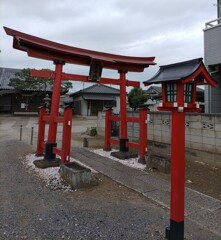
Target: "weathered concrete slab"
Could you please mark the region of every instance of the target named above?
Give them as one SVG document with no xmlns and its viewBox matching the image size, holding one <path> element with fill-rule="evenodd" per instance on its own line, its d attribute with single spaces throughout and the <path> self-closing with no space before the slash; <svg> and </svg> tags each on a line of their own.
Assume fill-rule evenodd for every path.
<svg viewBox="0 0 221 240">
<path fill-rule="evenodd" d="M 170 173 L 170 159 L 168 157 L 164 157 L 159 155 L 147 155 L 145 156 L 147 167 L 147 168 L 151 168 L 154 169 L 154 168 L 160 171 L 161 172 L 166 173 Z"/>
<path fill-rule="evenodd" d="M 205 209 L 198 212 L 196 212 L 190 216 L 189 216 L 186 218 L 208 229 L 212 232 L 220 236 L 221 238 L 221 209 L 216 210 L 211 212 L 212 211 L 206 210 Z"/>
<path fill-rule="evenodd" d="M 150 175 L 150 174 L 144 172 L 142 173 L 136 178 L 139 179 L 149 184 L 151 184 L 156 188 L 160 190 L 169 192 L 170 190 L 170 186 L 169 182 L 162 179 L 160 179 Z"/>
<path fill-rule="evenodd" d="M 187 187 L 185 192 L 186 198 L 186 202 L 194 202 L 201 208 L 205 210 L 211 211 L 215 211 L 216 210 L 221 209 L 221 201 L 220 201 L 209 196 L 193 190 L 188 188 Z"/>
<path fill-rule="evenodd" d="M 170 206 L 170 192 L 166 191 L 162 191 L 157 189 L 156 191 L 148 192 L 142 194 L 147 197 L 157 203 L 164 207 L 168 208 L 169 210 Z"/>
<path fill-rule="evenodd" d="M 63 178 L 66 182 L 70 184 L 72 188 L 76 189 L 84 187 L 90 185 L 92 176 L 91 175 L 91 170 L 88 168 L 82 166 L 74 162 L 70 162 L 70 163 L 60 165 L 60 171 L 59 171 L 61 178 Z"/>
</svg>

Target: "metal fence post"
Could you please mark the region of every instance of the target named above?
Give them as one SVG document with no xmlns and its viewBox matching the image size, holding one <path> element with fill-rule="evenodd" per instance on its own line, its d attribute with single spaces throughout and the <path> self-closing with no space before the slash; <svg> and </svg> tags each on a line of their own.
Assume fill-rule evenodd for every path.
<svg viewBox="0 0 221 240">
<path fill-rule="evenodd" d="M 22 141 L 22 125 L 20 125 L 20 141 Z"/>
<path fill-rule="evenodd" d="M 111 151 L 111 145 L 110 141 L 111 135 L 111 123 L 112 109 L 107 109 L 105 113 L 105 136 L 104 151 Z"/>
<path fill-rule="evenodd" d="M 31 140 L 30 144 L 33 145 L 33 131 L 34 127 L 32 127 L 31 130 Z"/>
<path fill-rule="evenodd" d="M 147 109 L 140 109 L 140 157 L 139 162 L 144 163 L 145 163 L 145 156 L 147 152 Z"/>
</svg>

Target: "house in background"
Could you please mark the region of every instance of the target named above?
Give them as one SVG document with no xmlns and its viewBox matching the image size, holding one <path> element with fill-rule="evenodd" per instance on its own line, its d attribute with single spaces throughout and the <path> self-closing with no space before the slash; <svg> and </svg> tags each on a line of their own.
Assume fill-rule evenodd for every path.
<svg viewBox="0 0 221 240">
<path fill-rule="evenodd" d="M 16 92 L 13 87 L 9 86 L 10 79 L 15 77 L 15 74 L 21 71 L 21 69 L 5 68 L 0 68 L 0 113 L 10 113 L 14 114 L 23 113 L 36 113 L 38 112 L 38 108 L 42 103 L 43 105 L 43 97 L 44 99 L 46 93 L 51 95 L 51 88 L 50 86 L 46 86 L 46 88 L 37 90 L 27 89 L 23 89 L 20 93 L 16 93 Z"/>
<path fill-rule="evenodd" d="M 103 111 L 105 108 L 105 106 L 113 106 L 113 112 L 115 113 L 119 113 L 120 105 L 120 90 L 104 85 L 100 84 L 96 84 L 91 86 L 77 92 L 70 94 L 70 95 L 73 99 L 74 114 L 80 115 L 83 116 L 97 116 L 99 111 Z"/>
<path fill-rule="evenodd" d="M 151 111 L 157 111 L 157 108 L 159 104 L 162 100 L 162 88 L 159 86 L 153 86 L 155 85 L 151 86 L 145 91 L 148 97 L 148 101 L 144 104 L 148 105 L 148 107 L 150 110 Z M 204 112 L 204 89 L 197 87 L 196 101 L 199 102 L 200 106 L 201 109 L 202 107 L 202 112 Z"/>
</svg>

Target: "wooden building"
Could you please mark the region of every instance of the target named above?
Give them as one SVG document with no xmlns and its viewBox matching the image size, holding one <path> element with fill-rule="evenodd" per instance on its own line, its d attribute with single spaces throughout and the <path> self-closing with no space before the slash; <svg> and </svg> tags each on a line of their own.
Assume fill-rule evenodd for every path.
<svg viewBox="0 0 221 240">
<path fill-rule="evenodd" d="M 43 97 L 44 99 L 46 93 L 51 93 L 51 88 L 50 86 L 46 86 L 46 88 L 41 88 L 37 90 L 29 89 L 24 89 L 19 93 L 17 93 L 13 87 L 9 85 L 10 79 L 15 77 L 15 74 L 21 71 L 21 69 L 5 68 L 0 68 L 0 113 L 24 114 L 25 113 L 36 113 L 38 112 L 38 108 L 42 103 L 43 105 Z"/>
<path fill-rule="evenodd" d="M 104 110 L 106 105 L 107 106 L 113 106 L 113 112 L 118 113 L 119 113 L 120 95 L 120 90 L 119 90 L 115 88 L 100 84 L 96 84 L 91 86 L 77 92 L 70 94 L 71 95 L 69 96 L 73 98 L 74 114 L 75 114 L 83 116 L 97 116 L 98 112 Z"/>
</svg>

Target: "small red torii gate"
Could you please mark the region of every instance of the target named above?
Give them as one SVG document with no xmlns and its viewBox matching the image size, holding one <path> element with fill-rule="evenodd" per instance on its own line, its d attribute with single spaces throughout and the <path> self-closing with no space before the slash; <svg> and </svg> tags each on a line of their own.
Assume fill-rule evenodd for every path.
<svg viewBox="0 0 221 240">
<path fill-rule="evenodd" d="M 27 52 L 28 56 L 48 60 L 53 61 L 55 65 L 55 70 L 54 72 L 39 70 L 32 70 L 31 75 L 36 77 L 49 78 L 54 78 L 54 83 L 52 97 L 51 111 L 49 119 L 49 123 L 48 138 L 45 144 L 44 155 L 45 156 L 44 160 L 50 161 L 55 160 L 56 153 L 59 154 L 59 152 L 56 148 L 56 144 L 57 126 L 58 122 L 66 123 L 65 119 L 58 118 L 59 108 L 61 84 L 62 80 L 69 80 L 85 82 L 97 82 L 103 84 L 111 84 L 120 86 L 120 145 L 123 149 L 127 149 L 127 122 L 128 120 L 126 114 L 126 86 L 140 87 L 140 82 L 128 80 L 126 78 L 126 72 L 143 72 L 145 68 L 151 65 L 155 65 L 154 61 L 155 57 L 136 57 L 124 56 L 100 52 L 83 49 L 69 46 L 54 42 L 34 36 L 30 35 L 5 27 L 4 28 L 8 35 L 13 36 L 13 47 L 16 49 Z M 63 70 L 63 65 L 66 63 L 77 64 L 79 65 L 90 66 L 89 76 L 64 73 Z M 117 70 L 119 74 L 119 79 L 101 78 L 102 68 Z M 67 149 L 65 154 L 63 153 L 62 163 L 69 161 L 70 157 L 70 146 L 65 149 Z"/>
</svg>

